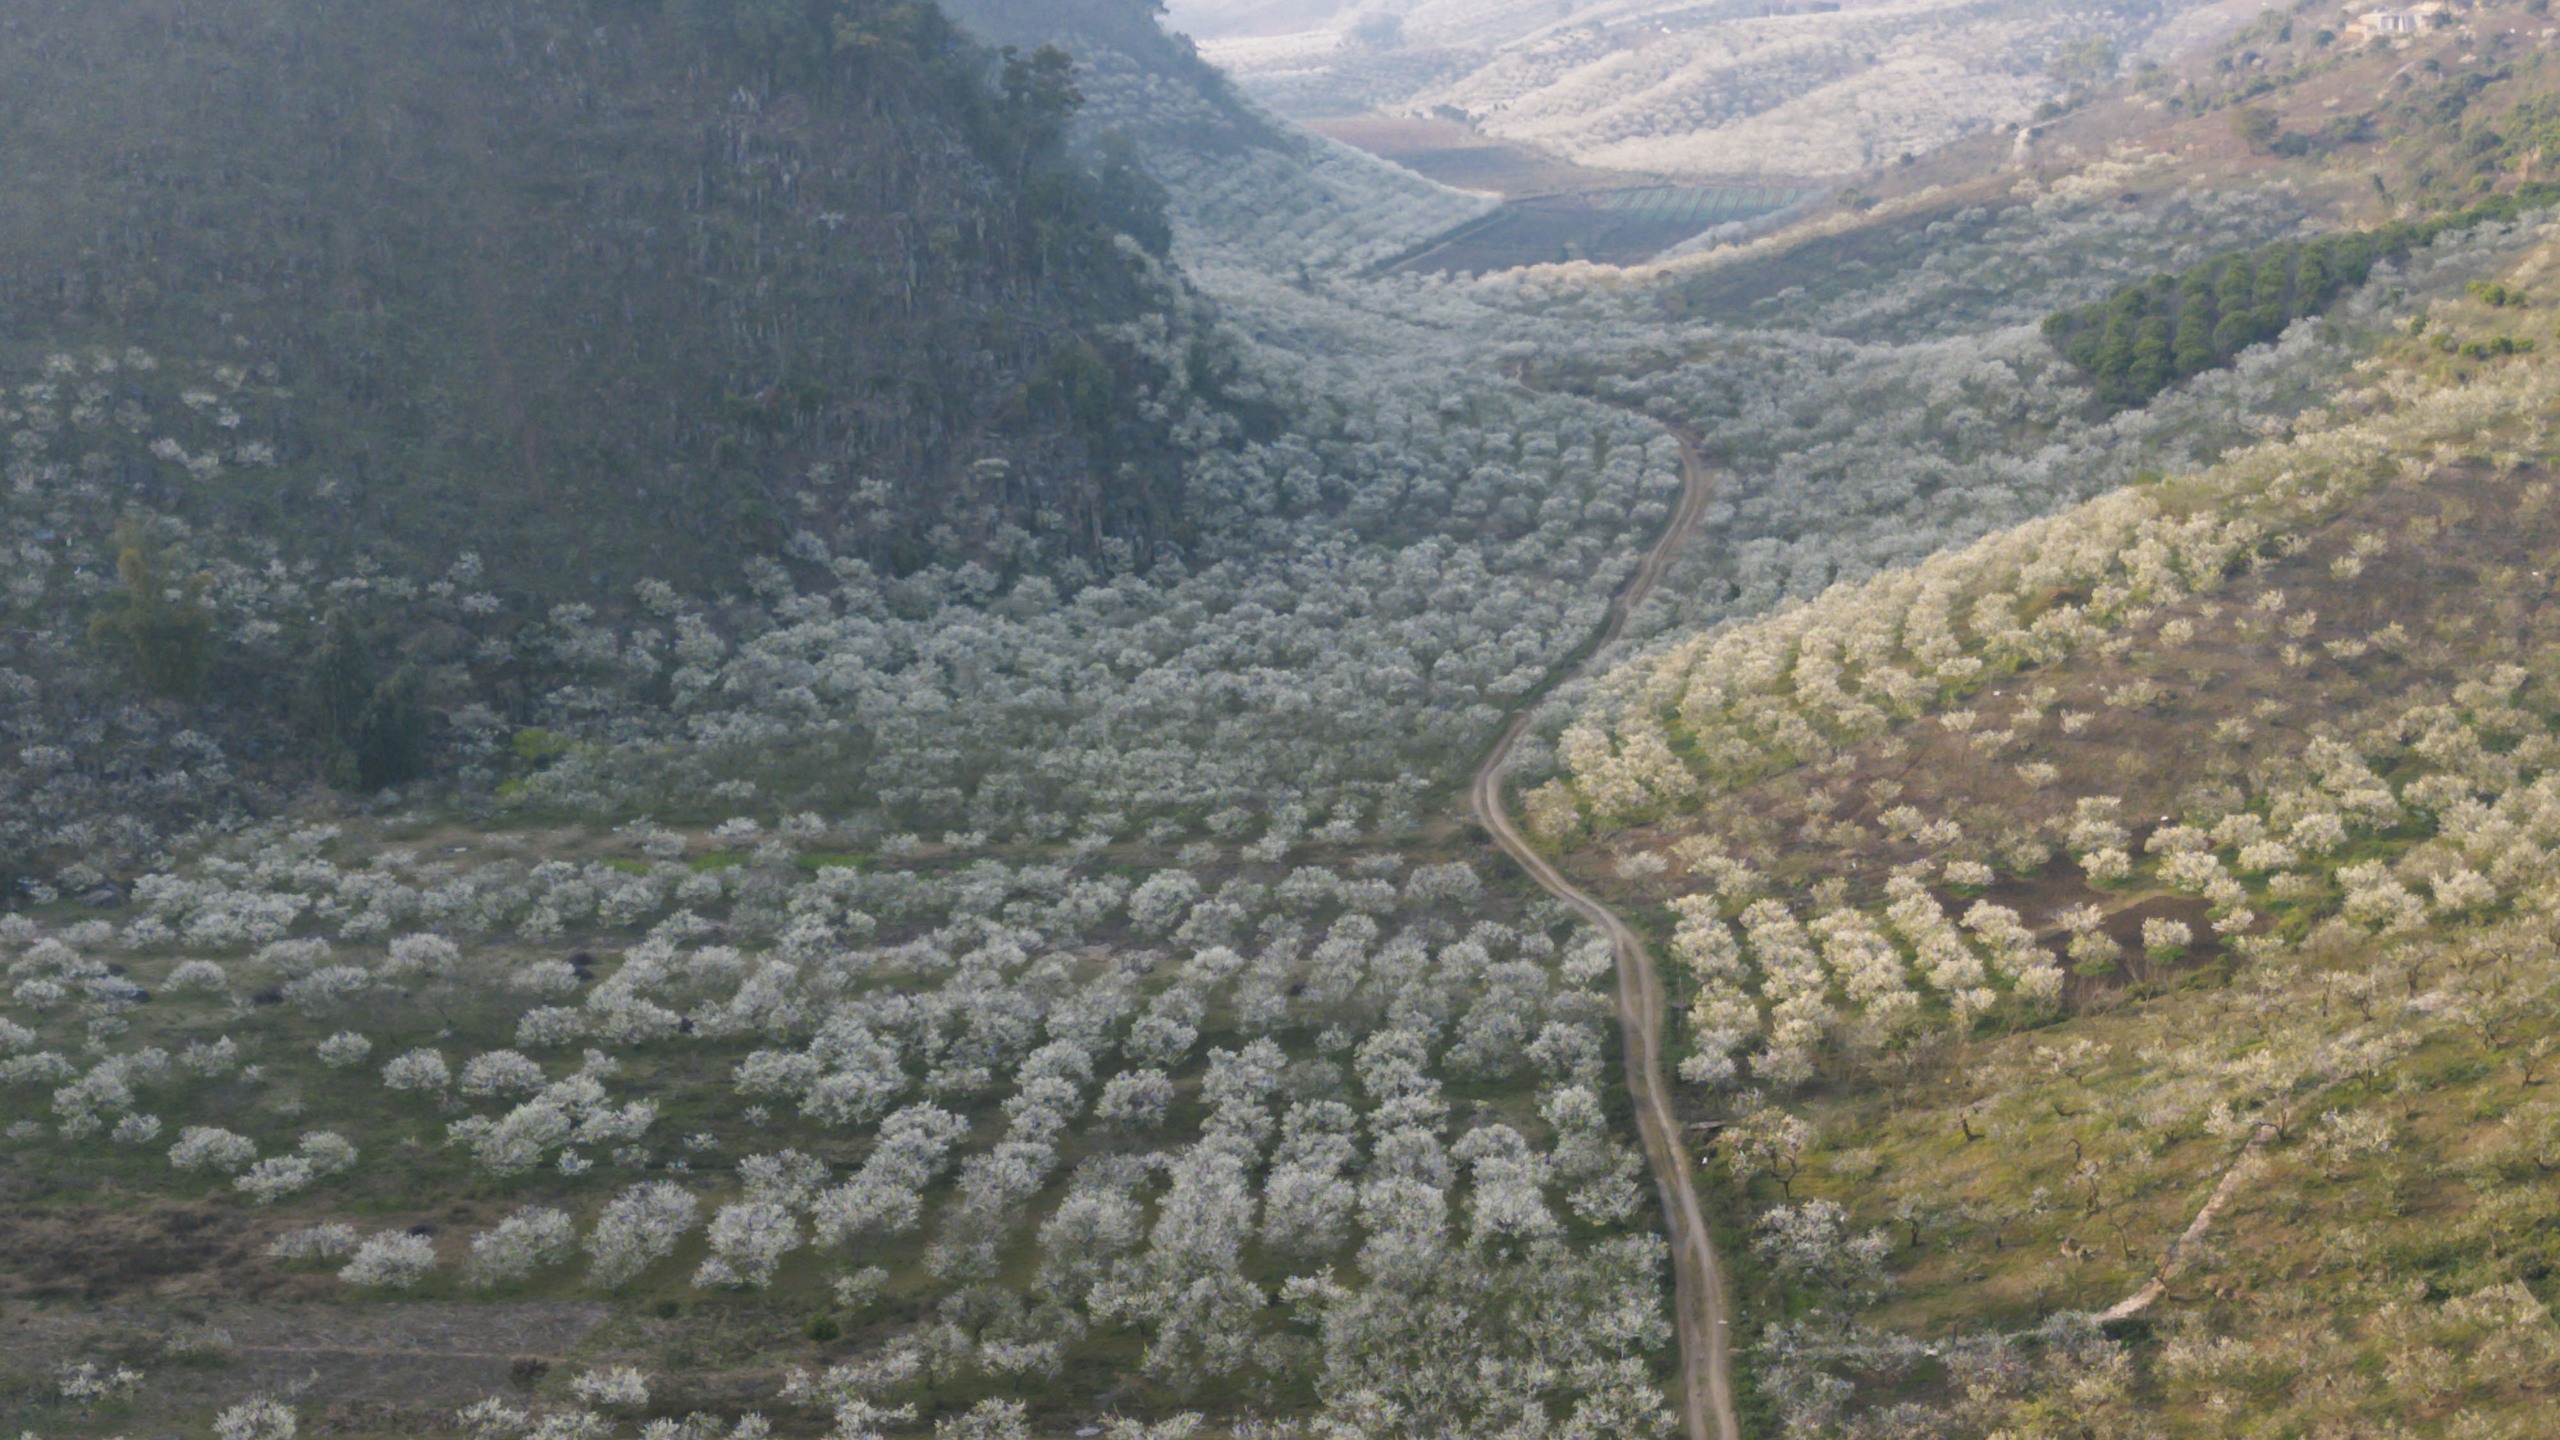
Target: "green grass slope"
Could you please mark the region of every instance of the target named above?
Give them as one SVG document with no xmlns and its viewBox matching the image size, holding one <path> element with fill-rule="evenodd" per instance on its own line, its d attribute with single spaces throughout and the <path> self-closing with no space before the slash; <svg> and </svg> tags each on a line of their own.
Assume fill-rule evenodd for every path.
<svg viewBox="0 0 2560 1440">
<path fill-rule="evenodd" d="M 1690 1116 L 1707 1127 L 1767 1424 L 1814 1436 L 2536 1435 L 2560 1388 L 2553 1344 L 2551 1021 L 2555 683 L 2552 362 L 2519 338 L 2547 331 L 2554 250 L 2527 227 L 2440 275 L 2330 402 L 2250 448 L 1628 665 L 1561 743 L 1567 772 L 1527 803 L 1592 884 L 1657 923 L 1687 1014 L 1676 1035 Z"/>
</svg>

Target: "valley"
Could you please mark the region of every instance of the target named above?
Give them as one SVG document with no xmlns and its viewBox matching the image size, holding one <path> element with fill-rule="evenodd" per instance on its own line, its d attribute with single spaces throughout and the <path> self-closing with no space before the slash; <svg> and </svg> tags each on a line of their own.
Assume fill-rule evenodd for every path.
<svg viewBox="0 0 2560 1440">
<path fill-rule="evenodd" d="M 2322 7 L 1487 5 L 1100 0 L 45 1 L 0 26 L 17 186 L 0 234 L 0 1431 L 64 1437 L 981 1440 L 2178 1440 L 2229 1435 L 2525 1440 L 2560 1396 L 2551 1200 L 2560 464 L 2560 66 L 2539 0 L 2477 0 L 2397 28 Z"/>
</svg>

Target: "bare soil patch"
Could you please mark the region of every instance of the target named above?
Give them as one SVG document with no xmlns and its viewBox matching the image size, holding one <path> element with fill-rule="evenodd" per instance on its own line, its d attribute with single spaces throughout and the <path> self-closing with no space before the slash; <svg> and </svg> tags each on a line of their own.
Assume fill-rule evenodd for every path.
<svg viewBox="0 0 2560 1440">
<path fill-rule="evenodd" d="M 129 1365 L 149 1376 L 147 1411 L 154 1417 L 195 1417 L 255 1394 L 290 1395 L 303 1412 L 307 1434 L 417 1434 L 444 1429 L 454 1410 L 491 1395 L 522 1391 L 575 1353 L 610 1313 L 605 1305 L 582 1302 L 413 1303 L 408 1302 L 260 1303 L 221 1302 L 132 1305 L 0 1303 L 0 1350 L 7 1370 L 32 1380 L 84 1359 Z M 48 1418 L 59 1420 L 44 1388 L 16 1387 L 23 1399 L 0 1403 L 0 1425 L 45 1427 Z"/>
<path fill-rule="evenodd" d="M 148 1201 L 119 1207 L 81 1206 L 36 1210 L 14 1208 L 0 1218 L 0 1299 L 99 1301 L 145 1296 L 171 1300 L 294 1293 L 336 1284 L 286 1275 L 262 1252 L 279 1228 L 268 1216 L 246 1216 L 234 1205 L 216 1202 Z"/>
</svg>

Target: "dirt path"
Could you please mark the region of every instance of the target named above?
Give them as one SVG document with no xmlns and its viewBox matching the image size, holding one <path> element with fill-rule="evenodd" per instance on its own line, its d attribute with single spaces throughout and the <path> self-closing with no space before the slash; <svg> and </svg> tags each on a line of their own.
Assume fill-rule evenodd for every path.
<svg viewBox="0 0 2560 1440">
<path fill-rule="evenodd" d="M 2276 1133 L 2276 1126 L 2260 1121 L 2188 1227 L 2170 1243 L 2152 1277 L 2132 1294 L 2095 1317 L 2101 1323 L 2120 1321 L 2140 1314 L 2166 1293 L 2168 1283 L 2183 1270 L 2186 1256 L 2202 1239 L 2248 1175 L 2248 1161 L 2262 1151 L 2267 1141 Z"/>
<path fill-rule="evenodd" d="M 1666 1006 L 1658 970 L 1643 940 L 1617 913 L 1575 885 L 1527 843 L 1506 811 L 1503 779 L 1532 712 L 1524 709 L 1504 732 L 1470 783 L 1469 808 L 1497 845 L 1539 884 L 1609 936 L 1617 963 L 1619 1017 L 1624 1037 L 1627 1077 L 1641 1137 L 1661 1196 L 1672 1245 L 1677 1326 L 1682 1359 L 1682 1422 L 1687 1440 L 1740 1440 L 1731 1391 L 1731 1338 L 1725 1285 L 1692 1178 L 1693 1167 L 1668 1099 L 1660 1053 Z M 1664 574 L 1672 554 L 1697 525 L 1710 489 L 1712 474 L 1687 437 L 1681 437 L 1684 485 L 1679 506 L 1662 534 L 1620 591 L 1591 652 L 1596 655 L 1620 637 L 1631 614 Z"/>
</svg>

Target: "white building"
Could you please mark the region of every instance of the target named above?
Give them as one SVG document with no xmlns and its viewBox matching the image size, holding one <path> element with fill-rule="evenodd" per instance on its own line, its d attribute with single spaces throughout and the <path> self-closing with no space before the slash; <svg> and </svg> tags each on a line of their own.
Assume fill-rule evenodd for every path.
<svg viewBox="0 0 2560 1440">
<path fill-rule="evenodd" d="M 2440 4 L 2423 4 L 2409 8 L 2366 12 L 2356 17 L 2350 28 L 2364 38 L 2369 39 L 2416 35 L 2427 29 L 2434 17 L 2446 8 Z"/>
</svg>

